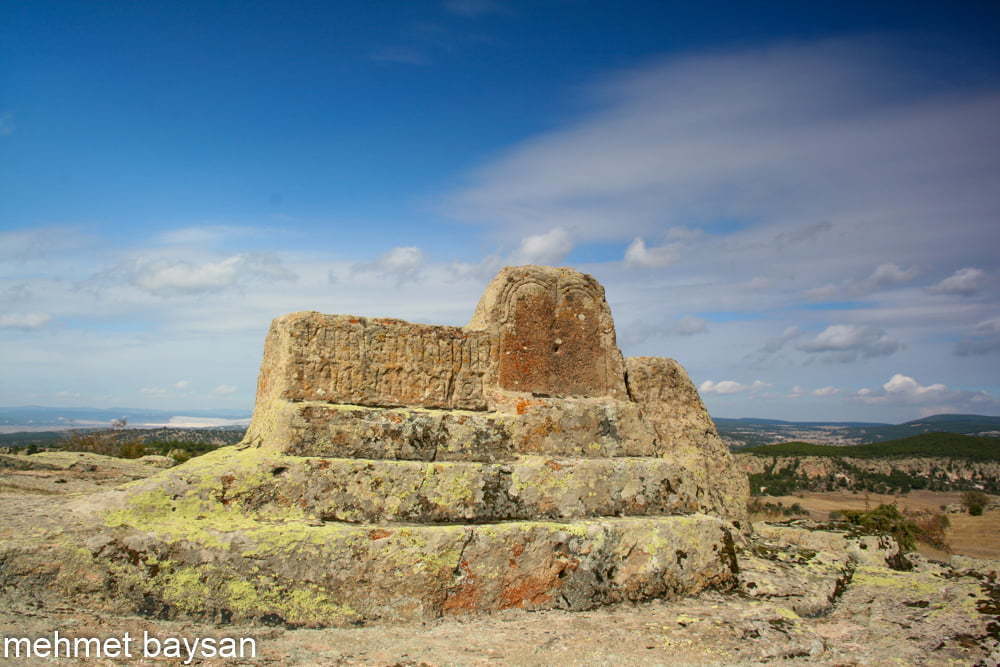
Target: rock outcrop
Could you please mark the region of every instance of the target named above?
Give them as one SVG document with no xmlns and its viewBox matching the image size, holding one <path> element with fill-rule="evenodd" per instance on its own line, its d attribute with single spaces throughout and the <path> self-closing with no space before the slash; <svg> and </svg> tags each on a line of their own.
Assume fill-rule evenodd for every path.
<svg viewBox="0 0 1000 667">
<path fill-rule="evenodd" d="M 239 499 L 245 490 L 232 478 L 234 450 L 225 448 L 196 469 L 189 464 L 164 473 L 154 466 L 90 454 L 34 454 L 0 465 L 0 637 L 51 637 L 54 628 L 67 637 L 134 636 L 256 637 L 259 661 L 281 664 L 478 664 L 492 660 L 512 664 L 943 664 L 996 665 L 1000 659 L 1000 562 L 953 555 L 948 565 L 906 553 L 889 537 L 858 534 L 855 526 L 804 521 L 754 524 L 753 536 L 737 545 L 738 576 L 731 590 L 705 590 L 694 596 L 606 606 L 579 613 L 581 586 L 564 587 L 562 608 L 524 612 L 515 605 L 503 612 L 470 618 L 461 608 L 472 598 L 502 606 L 565 563 L 553 538 L 592 538 L 594 523 L 540 522 L 513 568 L 508 560 L 525 534 L 522 522 L 467 525 L 346 524 L 281 518 L 280 511 L 249 512 Z M 454 572 L 458 584 L 446 610 L 434 599 L 418 606 L 441 562 L 456 556 L 428 547 L 470 538 L 463 560 L 493 563 L 506 577 L 473 582 Z M 623 560 L 634 571 L 637 553 L 665 554 L 703 538 L 678 526 L 663 526 L 660 543 L 619 550 L 624 532 L 607 535 L 619 547 L 591 550 L 572 571 L 604 567 L 600 559 Z M 367 620 L 363 613 L 422 618 L 421 622 L 315 629 L 293 627 Z M 251 477 L 269 459 L 265 451 L 249 448 L 238 457 Z M 352 605 L 325 598 L 319 585 L 338 586 L 356 597 Z M 149 477 L 122 493 L 102 490 L 136 477 Z M 659 582 L 666 599 L 675 594 L 678 580 L 668 576 Z M 396 566 L 385 569 L 386 551 L 399 557 Z M 243 571 L 226 570 L 243 557 Z M 274 615 L 262 616 L 249 610 L 267 608 Z M 647 518 L 632 521 L 637 531 Z"/>
<path fill-rule="evenodd" d="M 864 476 L 886 477 L 897 476 L 924 480 L 925 485 L 938 490 L 962 490 L 971 487 L 985 489 L 990 492 L 1000 491 L 1000 463 L 993 461 L 975 461 L 963 459 L 939 457 L 903 457 L 868 459 L 848 456 L 850 447 L 844 447 L 845 455 L 836 457 L 818 456 L 762 456 L 758 454 L 736 453 L 734 458 L 739 469 L 749 475 L 778 476 L 796 480 L 803 488 L 828 489 L 863 487 Z"/>
<path fill-rule="evenodd" d="M 621 357 L 603 288 L 592 278 L 569 269 L 528 266 L 504 269 L 488 286 L 469 325 L 462 328 L 303 311 L 275 319 L 267 335 L 253 419 L 243 442 L 164 471 L 107 499 L 99 511 L 108 530 L 88 545 L 88 557 L 112 564 L 109 575 L 117 592 L 151 613 L 307 625 L 334 625 L 433 618 L 513 608 L 581 610 L 613 602 L 669 598 L 736 585 L 736 548 L 746 534 L 747 477 L 736 469 L 684 368 L 671 359 Z"/>
</svg>

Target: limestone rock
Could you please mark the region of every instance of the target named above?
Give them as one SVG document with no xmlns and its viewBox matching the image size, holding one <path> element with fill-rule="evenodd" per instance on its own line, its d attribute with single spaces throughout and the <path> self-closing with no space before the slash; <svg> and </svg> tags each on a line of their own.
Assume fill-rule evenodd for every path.
<svg viewBox="0 0 1000 667">
<path fill-rule="evenodd" d="M 299 312 L 276 318 L 267 334 L 254 414 L 243 442 L 166 470 L 105 501 L 103 518 L 112 535 L 91 550 L 120 590 L 158 614 L 258 620 L 277 618 L 291 625 L 341 625 L 383 620 L 412 620 L 517 608 L 582 610 L 613 602 L 667 598 L 736 585 L 736 548 L 746 534 L 747 483 L 723 445 L 691 381 L 675 360 L 654 358 L 622 359 L 604 289 L 591 277 L 566 268 L 507 267 L 489 284 L 468 327 L 430 326 L 391 319 Z"/>
<path fill-rule="evenodd" d="M 889 537 L 851 535 L 843 531 L 818 530 L 793 526 L 758 523 L 748 549 L 739 555 L 739 585 L 742 593 L 753 598 L 780 600 L 801 616 L 818 616 L 828 613 L 847 586 L 859 566 L 885 569 L 903 562 L 898 544 Z"/>
</svg>

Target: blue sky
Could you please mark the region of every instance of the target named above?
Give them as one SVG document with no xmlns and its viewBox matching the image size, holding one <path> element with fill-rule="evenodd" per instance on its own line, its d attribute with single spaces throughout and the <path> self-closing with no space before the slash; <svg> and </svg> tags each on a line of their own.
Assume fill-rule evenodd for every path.
<svg viewBox="0 0 1000 667">
<path fill-rule="evenodd" d="M 1000 186 L 1000 20 L 994 3 L 702 3 L 449 0 L 442 2 L 326 3 L 304 2 L 9 2 L 0 13 L 0 404 L 130 406 L 172 409 L 250 407 L 266 323 L 277 314 L 301 309 L 403 317 L 424 322 L 464 324 L 491 273 L 504 264 L 534 262 L 575 266 L 605 282 L 624 353 L 674 356 L 687 367 L 714 415 L 898 421 L 945 410 L 1000 414 Z"/>
</svg>

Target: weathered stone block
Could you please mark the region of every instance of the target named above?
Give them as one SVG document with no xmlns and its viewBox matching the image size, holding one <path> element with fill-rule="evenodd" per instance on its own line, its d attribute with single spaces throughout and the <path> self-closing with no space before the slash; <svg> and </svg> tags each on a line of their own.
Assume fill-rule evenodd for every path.
<svg viewBox="0 0 1000 667">
<path fill-rule="evenodd" d="M 240 493 L 230 495 L 231 502 L 239 502 L 255 512 L 293 506 L 320 520 L 355 523 L 400 522 L 433 523 L 476 523 L 538 519 L 573 519 L 604 516 L 685 514 L 715 511 L 711 499 L 686 467 L 668 460 L 644 458 L 584 459 L 524 456 L 510 463 L 433 462 L 311 458 L 291 459 L 279 466 L 279 474 L 261 476 L 258 483 L 246 484 Z"/>
<path fill-rule="evenodd" d="M 407 408 L 387 409 L 348 405 L 335 405 L 319 402 L 305 402 L 292 405 L 293 413 L 283 446 L 284 453 L 301 456 L 323 456 L 345 458 L 414 460 L 425 461 L 498 461 L 511 459 L 514 454 L 508 419 L 494 413 Z"/>
<path fill-rule="evenodd" d="M 465 409 L 484 409 L 483 378 L 491 362 L 492 344 L 487 335 L 453 327 L 423 325 L 382 318 L 373 319 L 342 315 L 325 315 L 314 312 L 297 312 L 277 318 L 272 324 L 265 342 L 265 353 L 258 384 L 258 402 L 275 399 L 298 401 L 322 401 L 374 406 L 410 406 Z"/>
<path fill-rule="evenodd" d="M 496 367 L 491 370 L 490 379 L 499 389 L 557 397 L 578 396 L 607 396 L 626 399 L 622 358 L 616 344 L 613 320 L 602 287 L 591 277 L 572 270 L 530 266 L 504 268 L 486 288 L 467 329 L 488 332 L 497 347 Z"/>
</svg>

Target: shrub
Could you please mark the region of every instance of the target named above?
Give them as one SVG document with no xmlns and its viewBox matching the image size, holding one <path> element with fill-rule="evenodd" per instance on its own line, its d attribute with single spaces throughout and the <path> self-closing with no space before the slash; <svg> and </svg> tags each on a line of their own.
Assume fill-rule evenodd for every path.
<svg viewBox="0 0 1000 667">
<path fill-rule="evenodd" d="M 60 446 L 63 451 L 86 452 L 121 458 L 138 458 L 146 454 L 146 449 L 139 439 L 122 442 L 112 434 L 106 433 L 94 433 L 72 432 Z"/>
<path fill-rule="evenodd" d="M 840 512 L 847 521 L 867 534 L 888 535 L 895 539 L 903 551 L 913 551 L 916 545 L 916 539 L 921 531 L 914 522 L 901 514 L 896 506 L 883 504 L 869 511 L 855 510 L 841 510 Z"/>
<path fill-rule="evenodd" d="M 137 441 L 130 441 L 120 444 L 116 456 L 121 458 L 134 459 L 141 457 L 145 455 L 145 448 L 141 442 Z"/>
<path fill-rule="evenodd" d="M 118 452 L 118 444 L 113 440 L 96 433 L 72 432 L 60 446 L 61 450 L 76 452 L 86 452 L 109 456 L 116 456 Z"/>
<path fill-rule="evenodd" d="M 970 515 L 979 516 L 983 514 L 984 509 L 989 502 L 989 497 L 984 493 L 977 491 L 964 491 L 961 497 L 961 503 L 968 511 Z"/>
<path fill-rule="evenodd" d="M 748 503 L 748 512 L 753 515 L 778 516 L 797 516 L 808 515 L 808 511 L 803 508 L 800 503 L 794 503 L 786 508 L 782 502 L 764 502 L 757 498 L 752 498 Z"/>
</svg>

